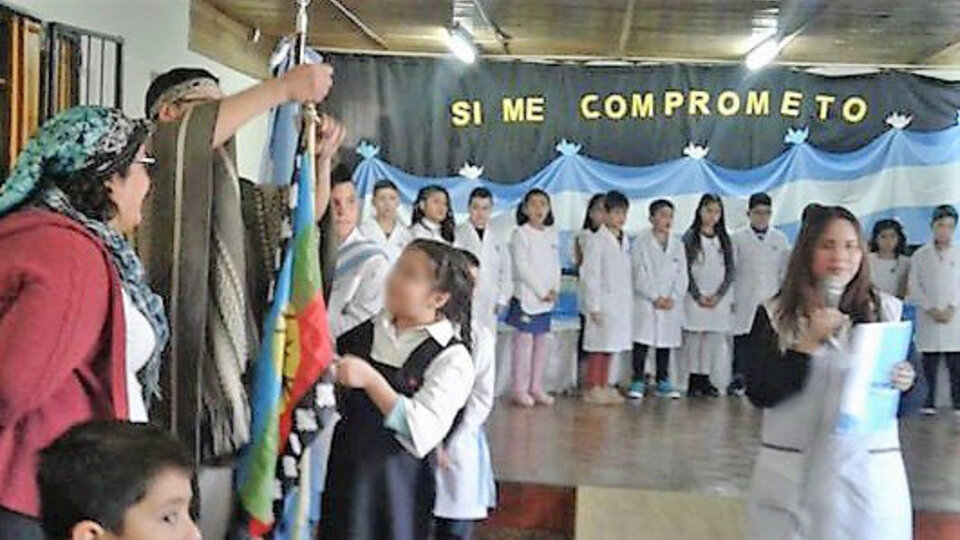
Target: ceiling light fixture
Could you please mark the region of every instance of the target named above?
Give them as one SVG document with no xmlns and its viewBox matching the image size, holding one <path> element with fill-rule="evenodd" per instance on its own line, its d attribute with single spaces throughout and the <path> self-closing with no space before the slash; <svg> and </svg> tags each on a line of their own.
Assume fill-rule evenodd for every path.
<svg viewBox="0 0 960 540">
<path fill-rule="evenodd" d="M 456 22 L 452 27 L 446 29 L 446 44 L 454 56 L 459 60 L 467 64 L 473 64 L 477 58 L 477 49 L 469 32 Z"/>
</svg>

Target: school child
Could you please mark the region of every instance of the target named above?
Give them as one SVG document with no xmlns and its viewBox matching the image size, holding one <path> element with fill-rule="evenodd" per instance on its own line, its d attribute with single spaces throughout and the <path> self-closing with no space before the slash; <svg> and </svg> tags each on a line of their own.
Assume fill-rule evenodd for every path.
<svg viewBox="0 0 960 540">
<path fill-rule="evenodd" d="M 669 200 L 659 199 L 652 202 L 649 207 L 649 218 L 651 228 L 640 233 L 635 241 L 632 252 L 633 291 L 633 380 L 627 394 L 632 399 L 642 399 L 646 393 L 645 374 L 645 363 L 649 348 L 654 348 L 656 361 L 655 390 L 658 397 L 677 399 L 680 395 L 671 382 L 669 374 L 670 351 L 682 345 L 683 303 L 688 287 L 687 263 L 682 240 L 671 233 L 674 216 L 674 206 Z"/>
<path fill-rule="evenodd" d="M 16 534 L 3 537 L 21 540 L 44 536 L 52 540 L 91 539 L 142 540 L 156 538 L 175 540 L 199 540 L 202 534 L 194 521 L 192 484 L 196 478 L 194 461 L 181 443 L 162 428 L 148 424 L 98 420 L 75 425 L 39 453 L 38 481 L 44 535 Z"/>
<path fill-rule="evenodd" d="M 870 250 L 869 259 L 872 282 L 881 291 L 901 299 L 905 298 L 907 294 L 908 277 L 910 266 L 910 258 L 907 254 L 907 240 L 901 224 L 896 219 L 884 219 L 879 221 L 874 225 L 869 246 Z"/>
<path fill-rule="evenodd" d="M 410 232 L 413 238 L 421 238 L 430 239 L 452 244 L 455 238 L 454 229 L 455 225 L 454 218 L 450 202 L 450 197 L 446 189 L 438 185 L 431 185 L 421 189 L 418 194 L 413 206 L 411 227 Z"/>
<path fill-rule="evenodd" d="M 918 349 L 923 353 L 924 370 L 930 389 L 923 412 L 928 415 L 936 414 L 935 401 L 940 360 L 945 359 L 950 378 L 950 392 L 955 414 L 960 415 L 960 317 L 955 313 L 960 305 L 960 251 L 952 244 L 957 222 L 957 211 L 950 205 L 941 205 L 934 210 L 931 223 L 932 229 L 932 241 L 917 250 L 912 256 L 909 275 L 909 292 L 912 302 L 917 306 L 916 325 L 916 340 Z"/>
<path fill-rule="evenodd" d="M 432 526 L 436 487 L 434 460 L 432 454 L 454 425 L 454 420 L 466 402 L 474 382 L 474 366 L 466 344 L 472 343 L 471 322 L 471 303 L 473 280 L 463 256 L 451 247 L 435 241 L 419 239 L 410 243 L 394 266 L 387 281 L 384 312 L 340 337 L 336 344 L 341 357 L 335 365 L 335 377 L 342 390 L 338 405 L 342 417 L 335 427 L 322 503 L 321 537 L 325 539 L 427 539 Z"/>
<path fill-rule="evenodd" d="M 330 199 L 331 217 L 338 244 L 335 270 L 328 302 L 329 325 L 334 339 L 352 328 L 368 320 L 380 312 L 383 306 L 383 288 L 390 266 L 387 254 L 380 245 L 366 238 L 358 229 L 359 206 L 355 186 L 348 175 L 334 178 L 331 189 Z"/>
<path fill-rule="evenodd" d="M 377 243 L 384 248 L 391 263 L 397 259 L 404 248 L 413 239 L 409 229 L 401 224 L 397 215 L 399 203 L 399 191 L 397 187 L 391 180 L 384 179 L 378 181 L 374 184 L 372 201 L 375 212 L 373 219 L 365 220 L 360 226 L 360 230 L 364 237 Z"/>
<path fill-rule="evenodd" d="M 772 201 L 767 193 L 755 193 L 749 198 L 747 215 L 750 221 L 749 226 L 736 232 L 732 237 L 737 282 L 745 285 L 734 288 L 734 347 L 732 379 L 726 390 L 727 395 L 741 397 L 745 391 L 744 373 L 747 351 L 747 339 L 758 307 L 775 296 L 781 287 L 790 256 L 790 247 L 786 235 L 771 225 Z"/>
<path fill-rule="evenodd" d="M 434 537 L 438 540 L 471 539 L 476 521 L 486 519 L 489 509 L 496 506 L 496 492 L 489 447 L 484 429 L 484 425 L 494 404 L 496 338 L 489 329 L 473 320 L 473 353 L 475 380 L 458 426 L 445 440 L 437 452 L 437 499 L 434 507 L 435 525 Z M 479 279 L 482 268 L 482 262 L 470 251 L 462 250 L 475 279 Z"/>
<path fill-rule="evenodd" d="M 456 228 L 454 246 L 467 251 L 479 259 L 480 263 L 478 280 L 475 289 L 473 302 L 474 318 L 495 337 L 498 313 L 505 311 L 510 298 L 512 286 L 510 274 L 508 247 L 505 241 L 489 227 L 493 206 L 493 195 L 487 188 L 479 187 L 470 192 L 468 205 L 469 219 Z"/>
<path fill-rule="evenodd" d="M 705 194 L 700 201 L 692 224 L 684 236 L 684 240 L 689 277 L 688 293 L 684 301 L 684 331 L 683 356 L 689 370 L 688 387 L 688 397 L 719 397 L 719 390 L 711 383 L 711 373 L 717 373 L 726 349 L 726 336 L 731 329 L 732 309 L 732 295 L 730 290 L 734 277 L 734 265 L 732 244 L 726 230 L 722 201 L 718 195 Z"/>
<path fill-rule="evenodd" d="M 587 245 L 582 266 L 582 279 L 584 286 L 584 302 L 587 315 L 583 346 L 588 355 L 587 363 L 586 391 L 583 396 L 584 402 L 606 406 L 625 402 L 618 391 L 608 385 L 608 369 L 613 354 L 621 351 L 630 350 L 632 341 L 632 299 L 627 292 L 632 288 L 630 251 L 629 241 L 623 229 L 630 203 L 623 194 L 617 191 L 610 191 L 605 198 L 606 220 Z"/>
<path fill-rule="evenodd" d="M 513 271 L 514 288 L 507 315 L 507 323 L 515 328 L 512 356 L 512 392 L 514 403 L 528 408 L 536 404 L 551 406 L 555 400 L 542 389 L 542 375 L 552 350 L 551 315 L 559 294 L 561 274 L 557 234 L 553 227 L 554 219 L 548 194 L 541 189 L 533 189 L 527 192 L 517 210 L 517 228 L 513 233 L 510 248 Z"/>
<path fill-rule="evenodd" d="M 587 356 L 583 348 L 583 338 L 587 314 L 584 308 L 584 284 L 581 278 L 583 258 L 588 242 L 606 221 L 605 194 L 601 193 L 592 196 L 588 203 L 581 230 L 577 231 L 571 243 L 571 257 L 577 270 L 578 280 L 578 304 L 580 328 L 577 341 L 577 351 L 578 371 L 577 382 L 580 387 L 585 384 L 585 363 Z"/>
</svg>

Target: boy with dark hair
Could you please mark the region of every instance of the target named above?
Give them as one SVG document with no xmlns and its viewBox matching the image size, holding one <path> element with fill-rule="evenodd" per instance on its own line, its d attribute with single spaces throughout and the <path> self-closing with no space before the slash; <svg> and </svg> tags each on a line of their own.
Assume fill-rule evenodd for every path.
<svg viewBox="0 0 960 540">
<path fill-rule="evenodd" d="M 400 203 L 400 191 L 393 181 L 386 179 L 380 179 L 374 184 L 372 202 L 374 209 L 374 215 L 359 226 L 360 232 L 368 239 L 380 244 L 386 251 L 391 263 L 397 259 L 406 246 L 412 239 L 412 235 L 406 226 L 402 224 L 398 216 L 398 210 Z"/>
<path fill-rule="evenodd" d="M 512 290 L 510 262 L 506 241 L 493 231 L 490 225 L 494 204 L 493 194 L 487 187 L 477 187 L 472 190 L 468 199 L 469 218 L 455 229 L 455 246 L 471 253 L 480 260 L 479 275 L 474 291 L 473 317 L 495 337 L 497 330 L 497 315 L 506 309 Z"/>
<path fill-rule="evenodd" d="M 121 540 L 192 540 L 202 538 L 191 514 L 194 472 L 190 457 L 180 443 L 160 428 L 151 425 L 112 421 L 95 421 L 74 426 L 41 452 L 38 478 L 41 500 L 42 524 L 45 534 L 52 540 L 116 539 Z"/>
<path fill-rule="evenodd" d="M 614 353 L 630 350 L 632 343 L 632 296 L 623 292 L 632 290 L 630 243 L 623 228 L 625 224 L 630 203 L 625 195 L 617 191 L 610 191 L 604 200 L 607 213 L 606 221 L 588 244 L 581 270 L 581 278 L 584 284 L 584 301 L 588 315 L 583 337 L 583 347 L 587 355 L 587 390 L 583 400 L 590 404 L 611 405 L 623 403 L 623 399 L 615 389 L 609 387 L 608 372 L 610 362 Z"/>
<path fill-rule="evenodd" d="M 726 393 L 731 396 L 743 396 L 745 391 L 745 367 L 747 351 L 747 341 L 757 308 L 779 292 L 786 272 L 791 250 L 786 234 L 771 226 L 772 210 L 772 200 L 767 193 L 759 192 L 750 196 L 748 206 L 749 226 L 732 234 L 736 281 L 742 285 L 734 288 L 734 350 L 731 382 Z"/>
<path fill-rule="evenodd" d="M 645 371 L 646 358 L 650 349 L 655 351 L 656 364 L 655 369 L 656 395 L 663 398 L 678 399 L 681 395 L 674 387 L 670 379 L 669 368 L 671 350 L 682 346 L 682 323 L 683 319 L 682 302 L 685 297 L 688 286 L 685 249 L 681 239 L 672 233 L 674 206 L 669 200 L 659 199 L 652 202 L 649 207 L 649 220 L 651 227 L 638 235 L 632 249 L 633 295 L 633 380 L 627 394 L 630 399 L 642 399 L 647 393 Z"/>
</svg>

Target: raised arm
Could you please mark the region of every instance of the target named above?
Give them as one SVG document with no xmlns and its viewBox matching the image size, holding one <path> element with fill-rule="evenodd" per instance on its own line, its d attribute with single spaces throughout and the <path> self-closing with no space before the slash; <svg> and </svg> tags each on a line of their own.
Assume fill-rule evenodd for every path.
<svg viewBox="0 0 960 540">
<path fill-rule="evenodd" d="M 320 123 L 317 127 L 318 135 L 316 162 L 315 211 L 315 219 L 318 221 L 322 219 L 327 210 L 329 203 L 331 184 L 331 174 L 334 162 L 337 158 L 337 153 L 344 140 L 346 133 L 345 127 L 332 117 L 326 114 L 321 117 Z"/>
<path fill-rule="evenodd" d="M 299 65 L 278 78 L 265 81 L 239 93 L 224 98 L 221 102 L 212 144 L 212 148 L 218 148 L 235 135 L 237 131 L 252 120 L 274 107 L 289 101 L 296 102 L 320 102 L 325 99 L 333 83 L 333 68 L 327 64 L 317 65 Z"/>
</svg>

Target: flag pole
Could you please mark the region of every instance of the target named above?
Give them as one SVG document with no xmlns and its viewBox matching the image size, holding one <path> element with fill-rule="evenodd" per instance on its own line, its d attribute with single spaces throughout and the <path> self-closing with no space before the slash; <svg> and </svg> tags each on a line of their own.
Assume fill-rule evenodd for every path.
<svg viewBox="0 0 960 540">
<path fill-rule="evenodd" d="M 297 64 L 304 64 L 306 60 L 308 26 L 309 22 L 308 9 L 312 0 L 294 0 L 297 10 L 296 16 L 295 55 Z M 302 103 L 303 141 L 303 150 L 310 159 L 310 163 L 314 163 L 316 155 L 316 132 L 317 112 L 315 103 Z M 315 181 L 315 177 L 310 179 L 311 182 Z"/>
</svg>

